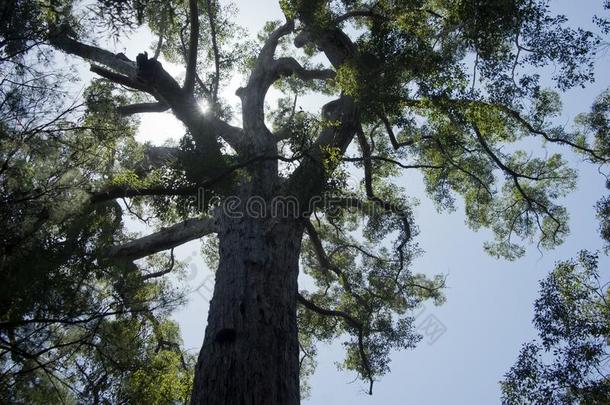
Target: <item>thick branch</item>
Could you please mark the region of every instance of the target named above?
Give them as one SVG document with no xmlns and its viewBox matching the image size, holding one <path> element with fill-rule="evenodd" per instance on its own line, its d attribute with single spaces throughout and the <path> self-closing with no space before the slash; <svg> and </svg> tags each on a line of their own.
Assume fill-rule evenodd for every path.
<svg viewBox="0 0 610 405">
<path fill-rule="evenodd" d="M 323 120 L 334 123 L 327 126 L 321 131 L 308 156 L 293 173 L 284 186 L 284 193 L 295 197 L 306 206 L 311 199 L 323 191 L 329 174 L 324 162 L 329 150 L 338 151 L 342 157 L 353 139 L 359 120 L 359 112 L 355 99 L 343 93 L 338 99 L 326 104 L 322 110 Z M 327 57 L 335 69 L 339 69 L 348 59 L 356 56 L 356 48 L 350 39 L 341 29 L 336 28 L 312 35 L 306 28 L 295 39 L 294 43 L 298 48 L 313 42 Z M 307 21 L 303 22 L 307 25 Z"/>
<path fill-rule="evenodd" d="M 239 128 L 233 127 L 218 118 L 205 114 L 200 110 L 197 100 L 190 94 L 186 94 L 172 76 L 164 70 L 160 62 L 154 59 L 149 59 L 146 53 L 139 54 L 137 58 L 137 66 L 130 60 L 122 54 L 117 54 L 92 46 L 81 43 L 60 33 L 53 36 L 49 40 L 51 45 L 67 53 L 107 66 L 113 70 L 106 69 L 96 66 L 91 66 L 93 71 L 114 82 L 150 93 L 161 102 L 167 104 L 172 110 L 176 117 L 182 121 L 192 134 L 196 141 L 200 143 L 201 149 L 206 153 L 205 160 L 217 164 L 222 161 L 220 147 L 216 139 L 217 135 L 221 137 L 235 150 L 240 150 L 243 137 Z"/>
<path fill-rule="evenodd" d="M 190 219 L 181 223 L 165 228 L 158 232 L 149 235 L 109 249 L 108 256 L 115 259 L 130 260 L 134 260 L 142 258 L 164 250 L 171 249 L 187 242 L 217 232 L 216 222 L 214 218 L 205 218 L 203 219 Z"/>
<path fill-rule="evenodd" d="M 308 152 L 306 157 L 283 186 L 283 194 L 296 197 L 302 203 L 302 207 L 308 207 L 312 198 L 320 195 L 324 190 L 329 174 L 329 168 L 324 163 L 328 156 L 328 150 L 338 151 L 342 156 L 352 140 L 357 127 L 358 112 L 353 98 L 344 95 L 337 99 L 325 105 L 322 112 L 323 119 L 328 122 L 337 123 L 339 125 L 329 125 L 324 128 L 313 145 Z"/>
<path fill-rule="evenodd" d="M 160 102 L 151 102 L 147 103 L 139 103 L 117 107 L 117 111 L 122 115 L 131 115 L 141 113 L 163 112 L 166 111 L 170 108 L 167 104 Z"/>
<path fill-rule="evenodd" d="M 90 65 L 90 71 L 97 74 L 110 81 L 127 87 L 145 92 L 152 92 L 151 88 L 143 83 L 131 77 L 116 73 L 112 71 L 96 65 Z"/>
<path fill-rule="evenodd" d="M 242 110 L 243 128 L 250 135 L 248 139 L 251 143 L 258 153 L 267 153 L 275 148 L 275 143 L 265 124 L 264 107 L 265 96 L 272 83 L 277 79 L 278 75 L 273 68 L 275 65 L 274 54 L 279 41 L 284 36 L 291 32 L 294 28 L 294 23 L 289 21 L 273 31 L 265 43 L 256 60 L 254 67 L 251 72 L 246 86 L 237 90 L 236 94 L 241 98 L 242 104 Z"/>
<path fill-rule="evenodd" d="M 94 46 L 87 45 L 79 42 L 69 37 L 63 31 L 59 31 L 49 36 L 49 42 L 52 46 L 65 52 L 100 64 L 108 67 L 120 73 L 129 77 L 135 77 L 136 69 L 135 63 L 122 54 L 118 55 Z"/>
<path fill-rule="evenodd" d="M 351 18 L 364 17 L 369 17 L 375 19 L 384 19 L 385 17 L 379 14 L 378 14 L 371 10 L 355 10 L 344 14 L 336 18 L 334 22 L 338 24 L 347 20 Z"/>
<path fill-rule="evenodd" d="M 294 29 L 294 21 L 290 20 L 286 22 L 286 23 L 279 27 L 270 34 L 261 51 L 259 55 L 258 60 L 262 63 L 268 62 L 272 61 L 276 49 L 281 38 L 291 33 Z"/>
<path fill-rule="evenodd" d="M 274 72 L 274 78 L 293 75 L 293 74 L 304 81 L 316 80 L 325 80 L 334 78 L 336 75 L 335 71 L 331 69 L 317 69 L 309 70 L 302 67 L 297 60 L 291 57 L 284 57 L 274 61 L 272 69 Z"/>
</svg>

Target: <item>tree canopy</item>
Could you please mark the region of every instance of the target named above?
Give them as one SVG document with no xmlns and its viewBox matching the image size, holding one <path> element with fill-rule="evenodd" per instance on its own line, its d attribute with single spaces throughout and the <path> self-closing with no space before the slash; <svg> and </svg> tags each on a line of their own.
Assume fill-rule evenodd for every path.
<svg viewBox="0 0 610 405">
<path fill-rule="evenodd" d="M 599 34 L 569 25 L 566 16 L 554 15 L 547 0 L 384 0 L 372 1 L 280 0 L 286 21 L 270 21 L 256 39 L 249 39 L 234 22 L 234 6 L 213 0 L 41 1 L 8 0 L 0 8 L 0 160 L 0 221 L 4 231 L 0 239 L 0 393 L 11 403 L 79 402 L 104 403 L 188 403 L 195 359 L 181 348 L 180 333 L 169 315 L 184 299 L 179 277 L 183 268 L 172 249 L 190 240 L 208 238 L 204 253 L 214 261 L 219 254 L 214 234 L 224 235 L 217 204 L 236 196 L 260 197 L 266 203 L 278 197 L 296 200 L 295 227 L 305 232 L 299 258 L 306 282 L 291 293 L 298 302 L 298 337 L 302 377 L 313 372 L 316 342 L 342 340 L 347 351 L 342 365 L 372 386 L 389 368 L 391 350 L 413 348 L 421 338 L 414 328 L 413 311 L 426 300 L 443 303 L 444 276 L 429 277 L 411 271 L 411 263 L 420 253 L 412 210 L 415 202 L 397 179 L 416 170 L 423 174 L 427 198 L 441 211 L 455 209 L 459 198 L 469 228 L 491 230 L 494 238 L 483 247 L 494 256 L 515 259 L 522 256 L 528 243 L 547 250 L 562 244 L 568 232 L 568 212 L 559 201 L 576 186 L 576 173 L 555 146 L 562 146 L 598 166 L 610 160 L 608 93 L 600 95 L 590 112 L 580 115 L 573 129 L 556 123 L 561 110 L 561 92 L 594 81 L 594 59 L 603 41 Z M 186 129 L 179 142 L 160 147 L 136 142 L 137 114 L 170 111 Z M 144 25 L 156 39 L 149 49 L 128 50 L 127 55 L 101 46 Z M 85 59 L 96 77 L 80 95 L 73 84 L 79 71 L 52 67 L 64 55 Z M 333 98 L 316 112 L 299 109 L 299 100 L 308 93 Z M 130 232 L 132 220 L 155 229 L 144 238 Z M 172 77 L 159 59 L 184 66 L 184 75 Z M 267 105 L 265 97 L 272 86 L 282 94 L 275 105 Z M 232 106 L 225 98 L 226 91 L 236 91 L 242 106 Z M 598 210 L 607 219 L 608 200 L 601 200 Z M 607 33 L 608 21 L 596 16 L 602 34 Z M 234 77 L 243 77 L 242 87 L 233 90 Z M 265 216 L 270 230 L 281 221 Z M 576 272 L 576 263 L 559 266 Z M 593 258 L 584 266 L 592 272 Z"/>
<path fill-rule="evenodd" d="M 538 403 L 586 404 L 603 403 L 610 397 L 608 339 L 610 335 L 610 323 L 607 285 L 600 280 L 597 255 L 584 251 L 576 259 L 560 262 L 547 278 L 540 283 L 540 295 L 535 304 L 534 324 L 538 330 L 539 340 L 524 344 L 515 364 L 506 375 L 502 384 L 504 404 Z"/>
</svg>

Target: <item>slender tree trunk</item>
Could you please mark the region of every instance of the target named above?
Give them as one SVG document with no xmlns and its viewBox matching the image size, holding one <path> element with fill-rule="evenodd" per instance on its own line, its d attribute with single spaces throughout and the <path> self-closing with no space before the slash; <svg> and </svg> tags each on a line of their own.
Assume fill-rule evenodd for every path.
<svg viewBox="0 0 610 405">
<path fill-rule="evenodd" d="M 213 297 L 211 301 L 205 337 L 196 368 L 192 400 L 192 405 L 260 405 L 265 404 L 292 405 L 299 404 L 299 355 L 296 313 L 296 302 L 298 267 L 298 260 L 303 228 L 297 220 L 275 220 L 271 218 L 256 219 L 244 214 L 244 218 L 230 218 L 223 216 L 220 222 L 219 241 L 220 257 Z"/>
</svg>

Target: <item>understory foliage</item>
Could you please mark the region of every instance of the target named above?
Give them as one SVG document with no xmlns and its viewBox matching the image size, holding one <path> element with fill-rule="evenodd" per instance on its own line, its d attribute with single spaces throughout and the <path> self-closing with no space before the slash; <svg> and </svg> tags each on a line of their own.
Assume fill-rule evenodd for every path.
<svg viewBox="0 0 610 405">
<path fill-rule="evenodd" d="M 512 259 L 521 257 L 529 243 L 548 250 L 562 243 L 568 232 L 568 214 L 560 200 L 576 186 L 576 172 L 559 152 L 572 150 L 582 159 L 602 166 L 610 158 L 607 91 L 570 128 L 560 124 L 561 92 L 593 81 L 595 55 L 603 40 L 593 32 L 570 26 L 565 16 L 554 15 L 547 0 L 380 0 L 374 1 L 280 0 L 287 21 L 270 21 L 254 40 L 235 24 L 235 6 L 214 0 L 115 0 L 81 1 L 7 0 L 0 7 L 0 227 L 0 401 L 12 403 L 189 403 L 194 357 L 182 348 L 179 330 L 169 315 L 184 300 L 183 265 L 173 256 L 173 247 L 206 236 L 204 252 L 212 263 L 218 254 L 212 227 L 204 226 L 216 213 L 210 197 L 223 201 L 251 180 L 254 172 L 267 168 L 276 195 L 295 196 L 303 208 L 325 192 L 332 196 L 295 219 L 305 230 L 301 254 L 302 283 L 297 292 L 302 384 L 315 368 L 316 343 L 340 340 L 346 349 L 343 365 L 369 386 L 390 370 L 391 351 L 413 348 L 421 338 L 414 327 L 413 313 L 425 300 L 443 304 L 444 277 L 418 274 L 411 268 L 419 253 L 413 198 L 400 184 L 400 176 L 420 173 L 428 199 L 441 211 L 464 207 L 467 227 L 491 230 L 494 239 L 483 247 L 491 255 Z M 185 126 L 179 142 L 160 147 L 136 142 L 137 113 L 171 111 Z M 155 38 L 150 48 L 112 52 L 114 41 L 145 27 Z M 561 264 L 554 275 L 588 277 L 594 274 L 595 260 L 584 254 L 582 275 L 576 262 Z M 304 95 L 320 94 L 333 99 L 315 112 L 299 107 Z M 82 73 L 83 58 L 97 77 L 83 88 L 74 82 Z M 248 108 L 227 101 L 236 77 L 243 80 L 237 94 Z M 185 73 L 174 79 L 162 66 L 170 62 L 185 67 Z M 277 100 L 265 103 L 265 94 L 271 86 L 281 94 Z M 608 200 L 601 200 L 598 212 L 607 221 Z M 608 33 L 607 18 L 594 17 L 603 33 Z M 143 227 L 152 232 L 146 239 L 130 231 Z M 557 288 L 555 278 L 543 286 L 543 291 Z M 51 69 L 57 62 L 67 66 L 59 71 Z M 607 236 L 609 224 L 602 221 L 602 233 Z"/>
</svg>

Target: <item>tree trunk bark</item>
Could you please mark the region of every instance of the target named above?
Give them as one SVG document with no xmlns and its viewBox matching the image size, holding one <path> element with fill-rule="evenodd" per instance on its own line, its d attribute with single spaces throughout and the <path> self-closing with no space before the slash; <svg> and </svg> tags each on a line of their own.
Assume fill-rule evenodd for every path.
<svg viewBox="0 0 610 405">
<path fill-rule="evenodd" d="M 300 403 L 299 374 L 299 352 L 296 313 L 296 301 L 299 253 L 303 229 L 299 221 L 292 219 L 254 218 L 244 213 L 244 218 L 228 218 L 225 214 L 220 221 L 219 240 L 220 259 L 216 277 L 213 297 L 211 301 L 204 341 L 197 363 L 191 405 L 197 405 L 295 405 Z"/>
</svg>

